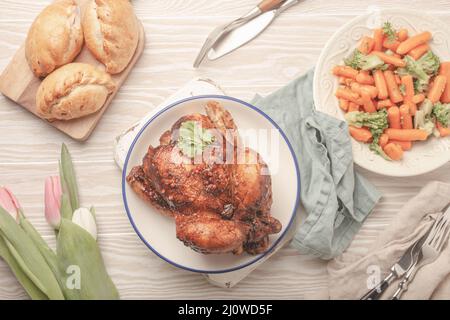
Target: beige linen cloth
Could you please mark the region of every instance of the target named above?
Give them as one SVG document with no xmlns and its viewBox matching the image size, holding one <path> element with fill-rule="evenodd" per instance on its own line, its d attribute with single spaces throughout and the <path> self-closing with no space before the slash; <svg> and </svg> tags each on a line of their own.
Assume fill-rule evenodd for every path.
<svg viewBox="0 0 450 320">
<path fill-rule="evenodd" d="M 357 255 L 346 252 L 339 257 L 331 261 L 328 266 L 329 276 L 329 299 L 359 299 L 371 288 L 388 274 L 391 266 L 400 259 L 406 250 L 428 230 L 440 212 L 450 201 L 450 184 L 439 182 L 431 182 L 422 189 L 420 193 L 408 202 L 395 217 L 389 227 L 380 234 L 365 256 Z M 443 251 L 437 260 L 431 264 L 425 266 L 418 271 L 413 281 L 409 286 L 408 290 L 403 294 L 402 299 L 450 299 L 450 245 L 446 245 Z M 389 299 L 397 288 L 398 281 L 394 281 L 381 299 Z"/>
</svg>

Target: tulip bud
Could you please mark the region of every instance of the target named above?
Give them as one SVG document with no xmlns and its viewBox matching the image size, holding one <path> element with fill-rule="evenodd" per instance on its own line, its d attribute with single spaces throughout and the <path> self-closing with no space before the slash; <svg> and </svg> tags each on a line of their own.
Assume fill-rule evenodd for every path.
<svg viewBox="0 0 450 320">
<path fill-rule="evenodd" d="M 53 228 L 58 229 L 61 221 L 61 215 L 60 211 L 61 203 L 62 192 L 60 180 L 59 176 L 53 176 L 47 178 L 45 182 L 45 216 L 47 221 Z"/>
<path fill-rule="evenodd" d="M 89 209 L 85 208 L 78 208 L 73 214 L 72 221 L 75 225 L 76 224 L 85 230 L 90 233 L 95 240 L 97 239 L 97 228 L 95 219 L 93 215 Z"/>
<path fill-rule="evenodd" d="M 9 189 L 5 187 L 1 187 L 0 190 L 0 206 L 10 214 L 16 219 L 18 218 L 18 213 L 20 209 L 20 206 L 17 200 L 13 194 Z"/>
</svg>

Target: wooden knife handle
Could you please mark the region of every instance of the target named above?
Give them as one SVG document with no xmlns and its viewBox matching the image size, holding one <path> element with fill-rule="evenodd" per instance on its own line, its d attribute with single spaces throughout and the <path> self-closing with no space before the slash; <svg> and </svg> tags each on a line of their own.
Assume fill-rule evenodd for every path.
<svg viewBox="0 0 450 320">
<path fill-rule="evenodd" d="M 266 12 L 271 10 L 279 6 L 281 3 L 285 1 L 286 0 L 263 0 L 258 6 L 259 8 L 262 12 Z"/>
</svg>

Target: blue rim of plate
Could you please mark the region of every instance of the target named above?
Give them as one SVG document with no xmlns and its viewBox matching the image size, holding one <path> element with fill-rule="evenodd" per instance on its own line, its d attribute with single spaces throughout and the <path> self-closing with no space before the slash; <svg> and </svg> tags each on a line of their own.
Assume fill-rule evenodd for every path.
<svg viewBox="0 0 450 320">
<path fill-rule="evenodd" d="M 122 175 L 122 195 L 125 208 L 128 217 L 133 228 L 143 243 L 156 255 L 163 260 L 179 268 L 192 272 L 210 274 L 216 274 L 232 272 L 246 267 L 255 263 L 264 257 L 273 250 L 284 237 L 292 224 L 296 215 L 296 212 L 299 206 L 300 196 L 300 173 L 296 156 L 294 152 L 291 144 L 283 131 L 274 120 L 271 119 L 268 115 L 258 108 L 246 102 L 236 98 L 220 95 L 199 95 L 180 100 L 169 105 L 158 112 L 143 126 L 134 139 L 129 149 L 124 163 Z M 191 101 L 201 99 L 221 99 L 236 102 L 257 112 L 263 116 L 274 125 L 282 136 L 288 146 L 295 164 L 297 179 L 297 189 L 296 202 L 288 224 L 283 232 L 264 253 L 260 254 L 250 261 L 233 268 L 221 270 L 200 270 L 187 267 L 172 261 L 161 254 L 157 250 L 151 246 L 140 232 L 133 220 L 128 204 L 126 194 L 126 181 L 128 162 L 135 145 L 143 133 L 152 122 L 165 112 L 181 104 Z"/>
</svg>

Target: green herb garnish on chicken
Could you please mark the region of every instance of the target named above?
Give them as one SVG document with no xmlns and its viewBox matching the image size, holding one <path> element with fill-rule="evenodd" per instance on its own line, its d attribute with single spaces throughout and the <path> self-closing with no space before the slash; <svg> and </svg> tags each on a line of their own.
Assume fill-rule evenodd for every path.
<svg viewBox="0 0 450 320">
<path fill-rule="evenodd" d="M 202 128 L 197 122 L 193 121 L 186 121 L 181 124 L 179 131 L 179 136 L 177 145 L 186 156 L 193 158 L 197 155 L 202 154 L 202 153 L 206 147 L 214 142 L 214 136 L 207 130 Z"/>
<path fill-rule="evenodd" d="M 378 56 L 374 55 L 365 55 L 358 50 L 355 50 L 351 56 L 344 60 L 345 65 L 357 70 L 366 70 L 364 71 L 380 68 L 382 68 L 385 64 Z"/>
<path fill-rule="evenodd" d="M 450 121 L 450 104 L 443 104 L 439 102 L 433 106 L 433 108 L 432 113 L 440 124 L 445 127 L 449 127 Z"/>
</svg>

